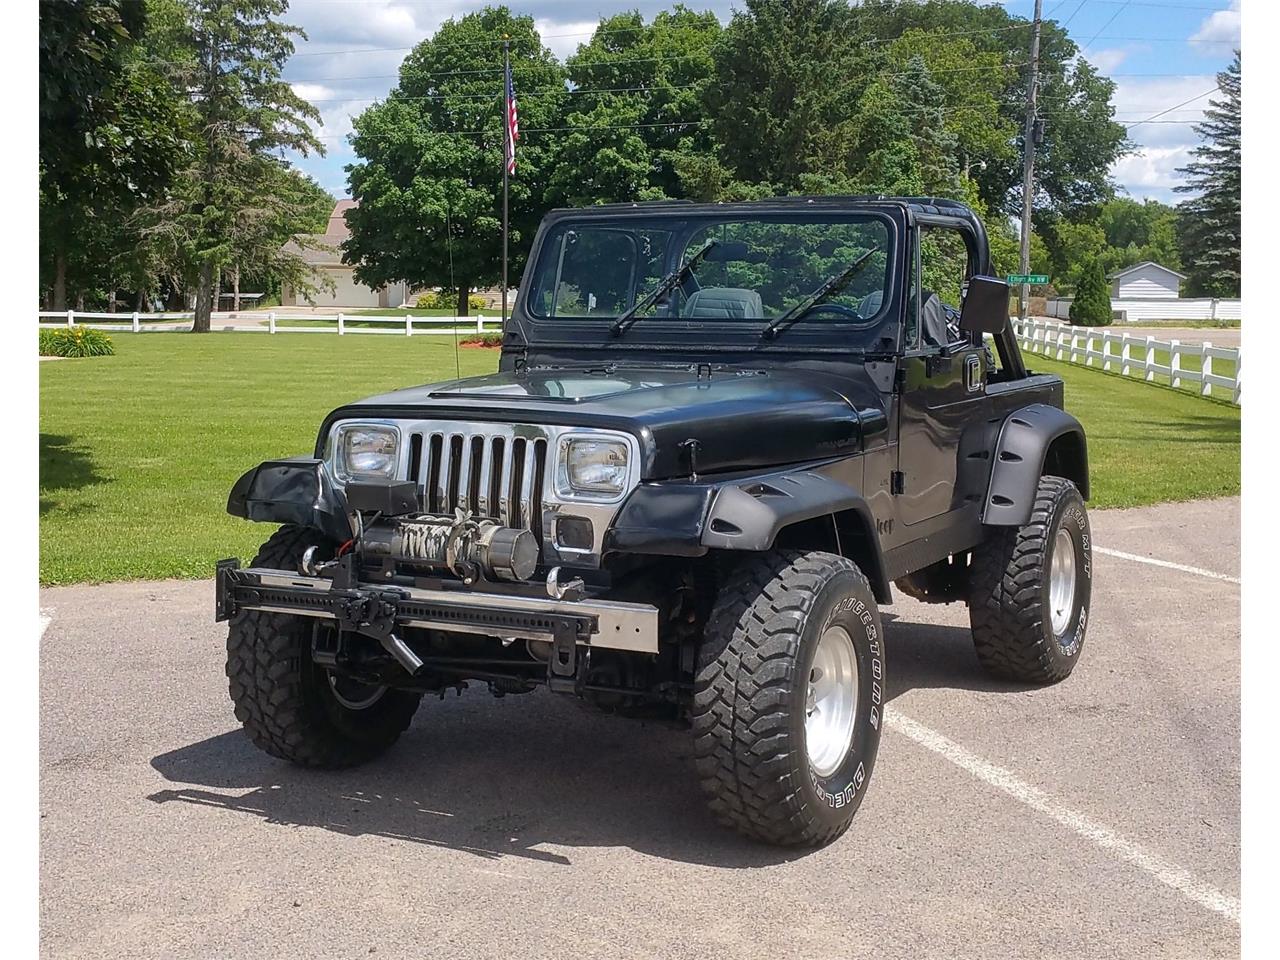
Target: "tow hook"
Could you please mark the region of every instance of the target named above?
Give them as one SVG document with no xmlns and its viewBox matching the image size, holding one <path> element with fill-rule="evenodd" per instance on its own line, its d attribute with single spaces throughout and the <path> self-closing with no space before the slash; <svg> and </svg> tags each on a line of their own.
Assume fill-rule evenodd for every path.
<svg viewBox="0 0 1280 960">
<path fill-rule="evenodd" d="M 547 594 L 551 599 L 560 600 L 567 599 L 573 601 L 581 598 L 584 592 L 584 581 L 580 578 L 574 578 L 566 583 L 560 583 L 561 568 L 557 566 L 551 569 L 547 576 L 546 585 Z"/>
</svg>

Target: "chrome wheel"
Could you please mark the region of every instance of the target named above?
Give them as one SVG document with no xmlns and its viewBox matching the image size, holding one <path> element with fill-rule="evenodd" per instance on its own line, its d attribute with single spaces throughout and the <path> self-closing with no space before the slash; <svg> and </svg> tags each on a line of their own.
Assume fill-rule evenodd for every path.
<svg viewBox="0 0 1280 960">
<path fill-rule="evenodd" d="M 831 626 L 824 632 L 815 650 L 809 673 L 806 694 L 805 742 L 809 763 L 816 774 L 823 777 L 831 776 L 842 766 L 852 745 L 858 695 L 858 667 L 852 639 L 842 626 Z"/>
<path fill-rule="evenodd" d="M 1075 542 L 1069 530 L 1061 527 L 1055 536 L 1050 564 L 1049 591 L 1050 621 L 1054 636 L 1060 636 L 1068 629 L 1073 613 L 1076 590 L 1076 553 Z"/>
<path fill-rule="evenodd" d="M 330 687 L 334 697 L 342 706 L 354 711 L 366 709 L 377 703 L 387 691 L 386 686 L 365 684 L 352 678 L 329 672 L 328 678 Z"/>
</svg>

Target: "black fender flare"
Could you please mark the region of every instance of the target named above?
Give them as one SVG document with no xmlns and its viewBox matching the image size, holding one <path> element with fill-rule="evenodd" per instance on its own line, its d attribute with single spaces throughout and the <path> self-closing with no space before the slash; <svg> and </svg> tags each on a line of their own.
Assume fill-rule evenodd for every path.
<svg viewBox="0 0 1280 960">
<path fill-rule="evenodd" d="M 844 555 L 856 561 L 869 580 L 878 603 L 891 603 L 890 586 L 875 519 L 860 491 L 814 468 L 803 468 L 729 480 L 676 481 L 641 484 L 627 500 L 606 536 L 606 551 L 699 557 L 712 549 L 749 552 L 770 550 L 784 528 L 830 516 Z"/>
<path fill-rule="evenodd" d="M 1029 522 L 1039 481 L 1046 472 L 1062 476 L 1074 482 L 1085 500 L 1090 497 L 1087 450 L 1084 429 L 1076 418 L 1057 407 L 1036 403 L 1011 411 L 1002 424 L 993 454 L 992 467 L 982 518 L 984 524 L 995 526 L 1020 526 Z"/>
<path fill-rule="evenodd" d="M 237 480 L 228 496 L 227 513 L 253 521 L 296 524 L 316 528 L 333 540 L 340 543 L 350 539 L 353 535 L 345 496 L 341 488 L 335 484 L 322 460 L 309 458 L 290 458 L 266 461 L 248 471 Z"/>
</svg>

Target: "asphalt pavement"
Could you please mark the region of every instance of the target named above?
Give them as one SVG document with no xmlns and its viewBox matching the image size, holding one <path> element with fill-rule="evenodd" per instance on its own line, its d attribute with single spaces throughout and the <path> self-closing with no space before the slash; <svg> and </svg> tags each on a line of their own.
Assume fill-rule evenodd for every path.
<svg viewBox="0 0 1280 960">
<path fill-rule="evenodd" d="M 869 793 L 849 833 L 826 849 L 802 853 L 758 846 L 718 827 L 701 804 L 685 730 L 605 716 L 544 692 L 495 700 L 482 688 L 424 703 L 407 735 L 387 757 L 341 773 L 300 771 L 261 755 L 233 719 L 223 671 L 224 628 L 212 622 L 212 583 L 171 581 L 44 589 L 41 688 L 41 935 L 44 956 L 60 958 L 493 957 L 782 958 L 1217 958 L 1239 954 L 1239 500 L 1231 499 L 1093 514 L 1094 597 L 1083 659 L 1068 681 L 1040 690 L 992 682 L 977 667 L 962 605 L 926 606 L 904 598 L 885 611 L 890 709 Z"/>
</svg>

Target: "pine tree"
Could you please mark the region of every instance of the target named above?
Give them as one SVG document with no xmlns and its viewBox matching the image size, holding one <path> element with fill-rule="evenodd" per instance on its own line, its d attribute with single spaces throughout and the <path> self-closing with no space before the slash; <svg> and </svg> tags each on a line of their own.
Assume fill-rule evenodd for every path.
<svg viewBox="0 0 1280 960">
<path fill-rule="evenodd" d="M 195 145 L 195 160 L 183 173 L 171 197 L 153 211 L 156 237 L 171 243 L 195 280 L 196 298 L 193 332 L 207 332 L 216 302 L 216 284 L 222 270 L 241 263 L 249 250 L 255 251 L 284 282 L 306 289 L 311 286 L 302 257 L 279 250 L 279 223 L 301 222 L 307 217 L 307 201 L 283 156 L 286 150 L 324 153 L 309 124 L 320 119 L 318 109 L 299 97 L 280 75 L 284 64 L 294 51 L 293 37 L 306 38 L 301 29 L 278 21 L 287 8 L 287 0 L 182 0 L 187 48 L 174 66 L 175 75 L 186 87 L 201 138 Z"/>
<path fill-rule="evenodd" d="M 1187 292 L 1193 296 L 1239 297 L 1241 282 L 1240 253 L 1241 219 L 1241 62 L 1238 50 L 1231 65 L 1218 75 L 1219 90 L 1225 97 L 1211 100 L 1203 122 L 1195 127 L 1196 133 L 1207 141 L 1193 151 L 1194 161 L 1179 171 L 1187 176 L 1187 183 L 1174 188 L 1179 192 L 1195 195 L 1179 205 L 1183 265 L 1188 274 Z"/>
<path fill-rule="evenodd" d="M 1106 326 L 1112 322 L 1112 313 L 1110 295 L 1102 263 L 1096 258 L 1091 258 L 1082 270 L 1075 297 L 1070 310 L 1070 321 L 1074 324 L 1089 326 Z"/>
</svg>

